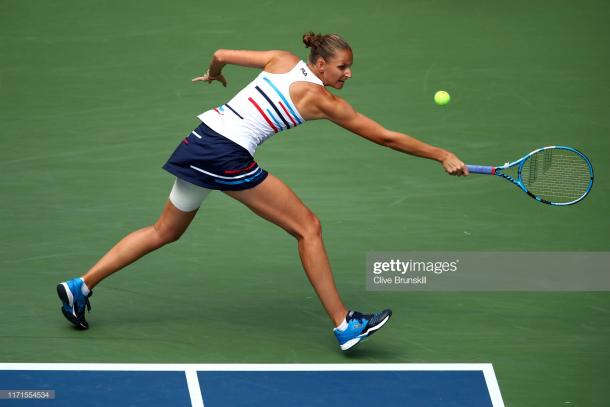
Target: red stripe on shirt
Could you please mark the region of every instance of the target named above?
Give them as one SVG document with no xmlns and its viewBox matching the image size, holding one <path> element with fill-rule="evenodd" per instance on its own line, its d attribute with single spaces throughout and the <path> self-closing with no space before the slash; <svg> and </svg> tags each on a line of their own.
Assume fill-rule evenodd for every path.
<svg viewBox="0 0 610 407">
<path fill-rule="evenodd" d="M 277 127 L 271 122 L 271 121 L 257 103 L 250 97 L 248 99 L 255 107 L 274 131 L 276 134 L 278 131 Z"/>
<path fill-rule="evenodd" d="M 281 101 L 277 101 L 279 102 L 279 104 L 290 119 L 295 127 L 297 124 L 290 113 L 288 111 L 284 105 Z"/>
</svg>

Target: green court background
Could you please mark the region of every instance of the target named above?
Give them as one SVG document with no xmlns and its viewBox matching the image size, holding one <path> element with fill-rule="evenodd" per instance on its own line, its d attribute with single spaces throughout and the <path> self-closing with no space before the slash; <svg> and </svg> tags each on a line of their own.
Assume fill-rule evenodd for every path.
<svg viewBox="0 0 610 407">
<path fill-rule="evenodd" d="M 605 1 L 363 1 L 255 2 L 0 0 L 0 302 L 0 362 L 336 363 L 492 362 L 507 406 L 606 406 L 610 404 L 610 295 L 606 293 L 376 293 L 364 291 L 364 266 L 366 251 L 460 250 L 469 251 L 609 251 L 610 245 L 609 197 L 610 63 L 610 7 Z M 301 268 L 293 239 L 220 193 L 213 193 L 182 240 L 149 256 L 98 286 L 93 298 L 89 332 L 73 331 L 61 316 L 54 288 L 58 282 L 83 273 L 122 236 L 157 219 L 173 181 L 160 167 L 177 144 L 196 124 L 195 115 L 227 100 L 257 73 L 253 70 L 228 66 L 225 72 L 230 86 L 191 84 L 190 79 L 204 70 L 215 48 L 287 49 L 306 57 L 300 37 L 308 29 L 342 34 L 354 47 L 354 76 L 340 94 L 359 110 L 387 126 L 452 150 L 467 162 L 495 165 L 543 145 L 571 145 L 588 153 L 595 167 L 596 179 L 592 195 L 575 207 L 554 208 L 538 204 L 506 183 L 490 177 L 447 177 L 436 163 L 406 156 L 375 146 L 330 123 L 314 122 L 275 137 L 258 150 L 257 162 L 288 183 L 321 219 L 337 283 L 347 305 L 366 312 L 390 306 L 396 314 L 385 331 L 347 356 L 339 352 L 328 321 Z M 432 95 L 439 88 L 452 93 L 452 104 L 442 108 L 433 104 Z"/>
</svg>

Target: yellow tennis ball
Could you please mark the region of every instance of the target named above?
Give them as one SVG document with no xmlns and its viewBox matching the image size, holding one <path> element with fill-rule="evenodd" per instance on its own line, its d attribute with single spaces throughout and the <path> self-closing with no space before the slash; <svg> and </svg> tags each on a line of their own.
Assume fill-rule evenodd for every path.
<svg viewBox="0 0 610 407">
<path fill-rule="evenodd" d="M 434 100 L 436 104 L 441 106 L 446 105 L 450 102 L 450 95 L 445 91 L 440 90 L 436 92 L 434 96 Z"/>
</svg>

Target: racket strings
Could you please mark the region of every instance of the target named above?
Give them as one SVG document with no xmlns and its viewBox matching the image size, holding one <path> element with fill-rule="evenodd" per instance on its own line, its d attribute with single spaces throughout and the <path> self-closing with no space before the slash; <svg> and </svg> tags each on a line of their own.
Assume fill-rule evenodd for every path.
<svg viewBox="0 0 610 407">
<path fill-rule="evenodd" d="M 547 149 L 532 155 L 525 163 L 521 172 L 521 179 L 526 188 L 533 194 L 547 201 L 558 203 L 567 203 L 578 199 L 586 193 L 591 179 L 591 173 L 588 165 L 584 159 L 576 153 L 569 150 L 559 149 Z"/>
</svg>

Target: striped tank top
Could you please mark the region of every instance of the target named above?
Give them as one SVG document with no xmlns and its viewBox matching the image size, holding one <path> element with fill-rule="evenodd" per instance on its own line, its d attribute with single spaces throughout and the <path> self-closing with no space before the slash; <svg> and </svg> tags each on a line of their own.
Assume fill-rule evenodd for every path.
<svg viewBox="0 0 610 407">
<path fill-rule="evenodd" d="M 276 133 L 293 128 L 305 122 L 291 99 L 289 90 L 292 83 L 300 81 L 308 82 L 323 86 L 322 82 L 313 74 L 304 61 L 299 61 L 288 73 L 280 74 L 275 74 L 263 71 L 249 84 L 230 100 L 229 102 L 200 114 L 198 118 L 213 130 L 246 149 L 254 156 L 256 148 L 267 139 Z"/>
</svg>

